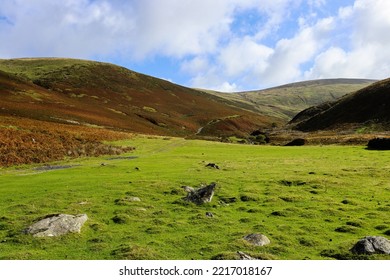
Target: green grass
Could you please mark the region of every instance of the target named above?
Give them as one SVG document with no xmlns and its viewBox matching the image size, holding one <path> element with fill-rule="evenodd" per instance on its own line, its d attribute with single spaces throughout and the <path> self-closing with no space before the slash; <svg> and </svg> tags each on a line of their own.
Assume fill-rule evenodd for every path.
<svg viewBox="0 0 390 280">
<path fill-rule="evenodd" d="M 137 137 L 132 140 L 117 142 L 121 145 L 135 146 L 137 150 L 127 156 L 138 156 L 132 159 L 87 158 L 57 163 L 76 166 L 69 169 L 45 171 L 34 170 L 34 166 L 0 169 L 0 259 L 197 259 L 232 258 L 237 250 L 266 259 L 311 259 L 352 258 L 348 251 L 358 239 L 368 235 L 388 235 L 390 228 L 388 221 L 390 206 L 390 169 L 389 152 L 368 151 L 362 147 L 340 146 L 315 146 L 291 147 L 235 145 L 175 138 Z M 39 218 L 52 213 L 80 214 L 85 212 L 89 217 L 80 234 L 73 234 L 56 238 L 35 238 L 23 234 L 22 230 Z M 218 185 L 212 203 L 200 206 L 187 203 L 180 199 L 186 195 L 180 186 L 185 185 L 195 186 L 216 181 Z M 260 248 L 252 246 L 242 240 L 243 236 L 255 232 L 263 233 L 269 237 L 271 244 Z M 389 256 L 377 255 L 363 258 L 390 260 Z M 216 163 L 221 169 L 209 169 L 204 166 L 211 162 Z M 220 201 L 235 196 L 236 202 L 226 204 Z M 134 196 L 140 198 L 141 202 L 132 202 L 127 199 Z M 205 212 L 213 212 L 214 218 L 206 217 Z"/>
</svg>

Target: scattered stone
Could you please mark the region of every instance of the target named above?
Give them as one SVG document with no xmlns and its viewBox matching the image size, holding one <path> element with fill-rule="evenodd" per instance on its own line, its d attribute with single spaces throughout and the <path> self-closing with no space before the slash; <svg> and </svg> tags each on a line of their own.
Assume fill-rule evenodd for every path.
<svg viewBox="0 0 390 280">
<path fill-rule="evenodd" d="M 182 189 L 188 193 L 192 193 L 196 190 L 195 189 L 189 186 L 181 186 L 181 188 L 184 188 Z"/>
<path fill-rule="evenodd" d="M 86 205 L 90 203 L 87 201 L 82 201 L 77 204 L 82 205 Z"/>
<path fill-rule="evenodd" d="M 132 202 L 141 202 L 141 199 L 138 197 L 127 197 L 126 200 Z"/>
<path fill-rule="evenodd" d="M 283 146 L 305 146 L 303 145 L 307 144 L 307 140 L 302 138 L 297 138 L 286 144 Z"/>
<path fill-rule="evenodd" d="M 390 256 L 390 241 L 387 239 L 383 237 L 379 236 L 367 236 L 356 243 L 351 250 L 353 252 L 351 253 L 360 254 L 389 254 Z"/>
<path fill-rule="evenodd" d="M 257 260 L 257 259 L 243 252 L 239 251 L 237 251 L 237 253 L 239 256 L 240 260 Z"/>
<path fill-rule="evenodd" d="M 367 149 L 376 150 L 390 150 L 390 138 L 374 138 L 369 141 L 367 145 Z"/>
<path fill-rule="evenodd" d="M 209 185 L 198 189 L 194 189 L 193 191 L 188 192 L 187 197 L 183 198 L 187 201 L 193 202 L 193 203 L 197 204 L 201 204 L 209 202 L 211 202 L 216 186 L 216 182 L 215 184 L 214 182 Z"/>
<path fill-rule="evenodd" d="M 29 227 L 23 231 L 27 234 L 31 234 L 35 237 L 52 237 L 64 235 L 70 233 L 80 233 L 81 228 L 88 218 L 86 214 L 82 214 L 74 216 L 75 215 L 59 214 L 52 214 L 54 215 L 49 215 Z"/>
<path fill-rule="evenodd" d="M 214 163 L 209 163 L 205 166 L 207 167 L 216 169 L 220 169 L 219 166 Z"/>
<path fill-rule="evenodd" d="M 211 218 L 214 217 L 213 213 L 211 212 L 206 212 L 206 216 Z"/>
<path fill-rule="evenodd" d="M 262 234 L 257 233 L 253 233 L 248 235 L 243 238 L 245 240 L 253 245 L 258 246 L 264 246 L 270 244 L 270 239 L 269 241 L 268 237 Z"/>
<path fill-rule="evenodd" d="M 130 203 L 135 202 L 139 202 L 142 200 L 138 197 L 123 197 L 125 198 L 120 198 L 115 200 L 115 204 L 120 205 L 128 205 Z"/>
</svg>

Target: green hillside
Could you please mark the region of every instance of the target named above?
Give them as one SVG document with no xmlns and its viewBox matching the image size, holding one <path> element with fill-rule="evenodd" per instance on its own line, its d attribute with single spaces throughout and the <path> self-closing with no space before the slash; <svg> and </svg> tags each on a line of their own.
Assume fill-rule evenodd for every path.
<svg viewBox="0 0 390 280">
<path fill-rule="evenodd" d="M 238 106 L 266 115 L 276 117 L 288 121 L 298 113 L 306 108 L 320 104 L 324 102 L 334 101 L 346 94 L 359 90 L 375 82 L 374 80 L 354 79 L 325 79 L 323 80 L 316 80 L 289 84 L 264 90 L 232 93 L 226 93 L 207 91 L 207 92 L 234 102 Z"/>
</svg>

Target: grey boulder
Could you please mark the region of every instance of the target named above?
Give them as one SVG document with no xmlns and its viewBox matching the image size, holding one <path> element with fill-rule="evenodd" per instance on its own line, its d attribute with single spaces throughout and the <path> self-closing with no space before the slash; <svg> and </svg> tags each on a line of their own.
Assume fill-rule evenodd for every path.
<svg viewBox="0 0 390 280">
<path fill-rule="evenodd" d="M 64 235 L 70 233 L 79 233 L 83 224 L 87 221 L 88 217 L 86 214 L 82 214 L 74 216 L 75 215 L 61 214 L 52 214 L 54 215 L 49 215 L 45 217 L 41 220 L 28 227 L 25 231 L 26 234 L 30 234 L 36 237 L 52 237 Z"/>
<path fill-rule="evenodd" d="M 358 254 L 390 254 L 390 241 L 387 239 L 383 237 L 379 236 L 367 236 L 356 243 L 351 250 L 353 253 Z"/>
<path fill-rule="evenodd" d="M 259 233 L 254 233 L 248 235 L 243 238 L 245 240 L 251 244 L 257 246 L 264 246 L 270 244 L 270 241 L 267 236 L 264 235 Z"/>
</svg>

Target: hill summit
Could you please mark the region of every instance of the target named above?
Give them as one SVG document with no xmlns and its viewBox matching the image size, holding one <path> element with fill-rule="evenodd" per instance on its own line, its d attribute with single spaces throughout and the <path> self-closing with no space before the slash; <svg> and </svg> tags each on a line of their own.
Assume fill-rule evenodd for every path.
<svg viewBox="0 0 390 280">
<path fill-rule="evenodd" d="M 0 60 L 0 88 L 2 92 L 0 100 L 0 114 L 4 116 L 16 116 L 55 122 L 98 126 L 120 130 L 158 135 L 187 136 L 198 134 L 214 136 L 223 136 L 238 135 L 248 133 L 260 127 L 269 127 L 276 119 L 235 107 L 233 103 L 219 97 L 185 87 L 160 79 L 145 75 L 111 64 L 85 60 L 50 58 L 34 58 L 32 59 L 20 59 Z"/>
</svg>

